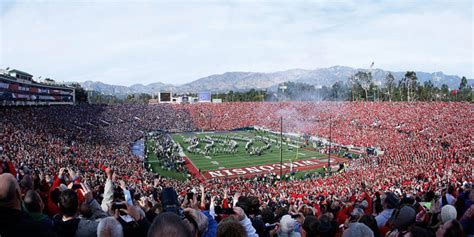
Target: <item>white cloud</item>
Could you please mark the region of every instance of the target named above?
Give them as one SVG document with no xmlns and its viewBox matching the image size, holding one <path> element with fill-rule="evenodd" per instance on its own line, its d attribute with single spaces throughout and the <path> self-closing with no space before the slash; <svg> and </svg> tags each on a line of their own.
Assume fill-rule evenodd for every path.
<svg viewBox="0 0 474 237">
<path fill-rule="evenodd" d="M 98 80 L 108 83 L 127 85 L 160 81 L 174 84 L 183 83 L 212 74 L 230 71 L 275 71 L 293 68 L 314 68 L 338 65 L 366 67 L 374 60 L 377 67 L 394 70 L 411 70 L 442 71 L 474 78 L 472 3 L 468 1 L 436 2 L 394 1 L 378 3 L 369 1 L 263 2 L 203 2 L 192 1 L 175 3 L 171 2 L 134 1 L 80 2 L 28 2 L 14 2 L 0 17 L 0 66 L 20 68 L 36 75 L 48 76 L 59 80 L 72 81 Z"/>
</svg>

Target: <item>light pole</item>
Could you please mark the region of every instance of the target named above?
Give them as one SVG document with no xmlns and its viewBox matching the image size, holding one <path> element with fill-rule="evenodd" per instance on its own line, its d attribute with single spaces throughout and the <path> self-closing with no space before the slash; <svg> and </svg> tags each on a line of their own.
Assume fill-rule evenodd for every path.
<svg viewBox="0 0 474 237">
<path fill-rule="evenodd" d="M 327 172 L 328 170 L 328 176 L 329 176 L 331 171 L 330 164 L 331 155 L 332 143 L 332 118 L 330 118 L 330 131 L 329 144 L 329 148 L 328 163 L 327 170 L 328 168 Z"/>
<path fill-rule="evenodd" d="M 280 180 L 283 180 L 282 171 L 282 157 L 283 159 L 282 150 L 283 152 L 282 143 L 282 138 L 283 140 L 282 133 L 283 125 L 282 123 L 283 119 L 284 118 L 280 117 Z"/>
</svg>

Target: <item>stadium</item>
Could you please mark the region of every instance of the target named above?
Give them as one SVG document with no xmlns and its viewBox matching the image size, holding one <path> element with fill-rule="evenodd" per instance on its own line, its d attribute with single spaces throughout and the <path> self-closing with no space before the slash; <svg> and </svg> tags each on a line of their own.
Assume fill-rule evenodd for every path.
<svg viewBox="0 0 474 237">
<path fill-rule="evenodd" d="M 246 237 L 474 237 L 474 89 L 472 49 L 472 2 L 417 1 L 408 2 L 386 1 L 279 1 L 273 2 L 229 1 L 54 1 L 50 2 L 0 1 L 0 191 L 0 237 L 46 236 L 59 237 Z"/>
<path fill-rule="evenodd" d="M 54 193 L 76 183 L 93 187 L 84 197 L 103 204 L 107 200 L 117 200 L 117 190 L 124 189 L 125 199 L 147 210 L 146 214 L 154 216 L 165 210 L 167 204 L 156 201 L 172 186 L 179 202 L 191 201 L 201 210 L 213 209 L 214 201 L 225 209 L 232 200 L 255 196 L 260 198 L 264 206 L 277 208 L 276 202 L 307 206 L 307 211 L 321 216 L 334 210 L 323 210 L 328 203 L 366 203 L 373 206 L 352 209 L 373 212 L 384 210 L 378 195 L 393 195 L 397 203 L 409 202 L 430 203 L 427 194 L 433 195 L 431 207 L 434 212 L 439 204 L 438 197 L 453 188 L 469 190 L 473 175 L 472 148 L 472 104 L 445 102 L 412 103 L 400 102 L 234 102 L 230 103 L 163 104 L 153 105 L 92 105 L 37 107 L 2 107 L 2 173 L 10 173 L 21 180 L 21 190 L 35 187 L 45 200 L 45 214 L 52 215 L 62 209 L 52 201 Z M 200 115 L 203 110 L 211 112 L 215 122 L 211 125 Z M 132 153 L 132 146 L 142 140 L 142 156 Z M 115 188 L 108 186 L 107 182 L 118 182 Z M 104 193 L 104 181 L 111 194 Z M 194 193 L 194 199 L 185 199 Z"/>
</svg>

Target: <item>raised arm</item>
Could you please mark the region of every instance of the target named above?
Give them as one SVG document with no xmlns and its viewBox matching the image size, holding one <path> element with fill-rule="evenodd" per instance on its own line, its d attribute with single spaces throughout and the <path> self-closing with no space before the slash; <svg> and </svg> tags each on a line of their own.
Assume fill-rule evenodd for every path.
<svg viewBox="0 0 474 237">
<path fill-rule="evenodd" d="M 107 217 L 107 215 L 106 211 L 103 211 L 103 210 L 99 204 L 93 197 L 92 191 L 88 186 L 86 183 L 81 183 L 82 188 L 81 189 L 83 195 L 85 199 L 86 204 L 88 204 L 90 209 L 91 209 L 92 215 L 91 219 L 98 219 L 102 218 Z"/>
<path fill-rule="evenodd" d="M 200 207 L 201 210 L 205 210 L 205 190 L 203 185 L 200 185 L 201 196 Z"/>
<path fill-rule="evenodd" d="M 109 208 L 113 201 L 113 192 L 114 188 L 113 181 L 113 170 L 109 168 L 107 168 L 106 171 L 107 179 L 105 185 L 103 199 L 101 205 L 103 211 L 107 212 Z"/>
</svg>

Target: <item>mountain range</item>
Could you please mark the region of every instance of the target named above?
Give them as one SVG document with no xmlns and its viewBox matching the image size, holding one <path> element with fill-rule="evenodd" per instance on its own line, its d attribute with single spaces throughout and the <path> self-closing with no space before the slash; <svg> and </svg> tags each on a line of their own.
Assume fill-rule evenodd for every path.
<svg viewBox="0 0 474 237">
<path fill-rule="evenodd" d="M 177 85 L 167 84 L 159 82 L 146 85 L 138 84 L 127 86 L 112 85 L 99 82 L 88 81 L 80 83 L 83 88 L 100 92 L 104 94 L 117 95 L 124 95 L 138 93 L 156 94 L 161 91 L 171 91 L 175 93 L 196 93 L 202 91 L 220 92 L 235 91 L 244 91 L 252 89 L 274 89 L 278 84 L 290 81 L 304 83 L 316 86 L 330 86 L 339 81 L 346 82 L 353 75 L 359 71 L 367 71 L 367 69 L 358 69 L 345 66 L 331 66 L 333 67 L 323 68 L 313 70 L 297 69 L 268 73 L 254 72 L 229 72 L 207 76 L 182 85 Z M 442 72 L 437 72 L 431 73 L 416 71 L 417 76 L 420 83 L 431 80 L 436 87 L 445 84 L 454 89 L 458 87 L 461 79 L 458 75 L 447 75 Z M 385 76 L 389 73 L 392 73 L 397 81 L 403 78 L 406 72 L 396 72 L 379 69 L 373 69 L 372 74 L 375 81 L 383 84 Z"/>
</svg>

